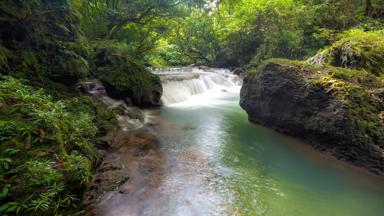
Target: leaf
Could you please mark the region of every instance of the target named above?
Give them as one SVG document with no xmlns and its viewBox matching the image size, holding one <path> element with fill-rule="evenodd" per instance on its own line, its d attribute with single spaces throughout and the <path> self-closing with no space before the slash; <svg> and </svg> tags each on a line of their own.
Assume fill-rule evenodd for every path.
<svg viewBox="0 0 384 216">
<path fill-rule="evenodd" d="M 0 212 L 7 212 L 5 211 L 9 208 L 10 204 L 8 203 L 5 204 L 0 206 Z"/>
<path fill-rule="evenodd" d="M 9 191 L 9 185 L 6 185 L 2 190 L 0 196 L 0 198 L 5 198 L 7 195 Z"/>
</svg>

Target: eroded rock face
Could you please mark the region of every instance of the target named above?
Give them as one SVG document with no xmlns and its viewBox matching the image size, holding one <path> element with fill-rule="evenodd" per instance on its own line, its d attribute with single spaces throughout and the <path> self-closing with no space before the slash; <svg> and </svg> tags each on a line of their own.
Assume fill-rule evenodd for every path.
<svg viewBox="0 0 384 216">
<path fill-rule="evenodd" d="M 284 133 L 307 139 L 317 148 L 331 153 L 336 157 L 367 168 L 374 173 L 384 174 L 383 124 L 378 115 L 383 106 L 366 92 L 360 86 L 355 89 L 355 85 L 335 78 L 326 78 L 330 72 L 328 68 L 308 68 L 285 62 L 271 61 L 255 73 L 246 75 L 242 89 L 240 104 L 242 108 L 246 110 L 249 116 L 249 120 L 275 129 Z M 352 92 L 359 90 L 360 94 L 342 95 L 347 89 L 338 89 L 333 85 L 338 82 L 348 86 L 354 86 L 347 90 Z M 377 120 L 374 116 L 368 120 L 374 127 L 364 127 L 360 120 L 364 118 L 365 113 L 371 116 L 377 114 Z M 364 98 L 367 104 L 358 104 L 348 101 L 353 97 Z M 366 111 L 359 111 L 366 106 L 371 108 Z"/>
</svg>

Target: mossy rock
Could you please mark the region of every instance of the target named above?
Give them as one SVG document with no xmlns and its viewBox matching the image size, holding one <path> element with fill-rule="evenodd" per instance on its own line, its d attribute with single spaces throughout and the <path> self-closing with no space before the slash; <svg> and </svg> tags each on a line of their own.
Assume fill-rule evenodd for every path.
<svg viewBox="0 0 384 216">
<path fill-rule="evenodd" d="M 329 64 L 338 67 L 350 68 L 351 69 L 366 70 L 377 75 L 384 74 L 384 33 L 381 31 L 372 31 L 366 32 L 359 30 L 354 30 L 344 34 L 341 39 L 328 48 L 324 49 L 315 56 L 309 59 L 307 63 L 316 64 Z"/>
<path fill-rule="evenodd" d="M 153 74 L 142 65 L 130 59 L 129 57 L 121 55 L 112 49 L 108 48 L 102 48 L 98 50 L 94 60 L 96 77 L 102 82 L 110 96 L 119 99 L 124 99 L 127 101 L 131 100 L 133 104 L 141 106 L 155 106 L 160 105 L 160 100 L 162 93 L 162 85 L 159 76 Z"/>
<path fill-rule="evenodd" d="M 48 78 L 54 81 L 68 85 L 72 85 L 82 78 L 86 77 L 88 75 L 89 69 L 88 61 L 79 55 L 71 51 L 69 52 L 58 52 L 58 55 L 52 58 L 52 64 L 48 68 L 50 71 Z"/>
<path fill-rule="evenodd" d="M 384 154 L 384 125 L 383 120 L 384 102 L 382 96 L 384 85 L 382 78 L 363 70 L 355 70 L 325 65 L 310 65 L 304 62 L 286 60 L 282 59 L 271 59 L 256 69 L 254 67 L 244 80 L 241 95 L 240 105 L 246 110 L 251 121 L 257 122 L 282 132 L 306 139 L 313 144 L 316 148 L 330 152 L 337 158 L 365 167 L 375 173 L 384 174 Z"/>
</svg>

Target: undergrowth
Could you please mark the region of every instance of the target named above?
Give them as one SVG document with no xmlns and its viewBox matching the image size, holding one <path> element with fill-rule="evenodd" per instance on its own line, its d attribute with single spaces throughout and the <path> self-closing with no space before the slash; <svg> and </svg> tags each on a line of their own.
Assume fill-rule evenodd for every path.
<svg viewBox="0 0 384 216">
<path fill-rule="evenodd" d="M 88 185 L 91 179 L 93 163 L 99 158 L 93 145 L 97 137 L 97 133 L 103 130 L 109 130 L 113 127 L 114 117 L 112 112 L 96 104 L 87 96 L 71 98 L 55 99 L 42 89 L 35 89 L 14 78 L 8 77 L 2 77 L 0 81 L 0 173 L 0 215 L 61 215 L 69 209 L 79 209 L 82 198 L 80 194 Z"/>
</svg>

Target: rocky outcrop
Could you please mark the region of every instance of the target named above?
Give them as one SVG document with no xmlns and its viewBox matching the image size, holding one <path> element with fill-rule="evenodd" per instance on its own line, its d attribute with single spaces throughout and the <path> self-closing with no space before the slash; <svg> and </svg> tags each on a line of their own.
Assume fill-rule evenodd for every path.
<svg viewBox="0 0 384 216">
<path fill-rule="evenodd" d="M 267 62 L 246 76 L 241 92 L 240 106 L 246 110 L 249 116 L 249 120 L 275 129 L 281 132 L 303 138 L 309 141 L 317 148 L 331 153 L 338 158 L 366 168 L 375 173 L 384 174 L 384 132 L 383 115 L 384 105 L 382 100 L 379 96 L 384 84 L 380 78 L 365 71 L 358 71 L 328 66 L 319 66 L 307 65 L 306 63 L 275 59 Z"/>
<path fill-rule="evenodd" d="M 96 77 L 102 82 L 110 96 L 119 99 L 123 99 L 127 102 L 140 106 L 157 106 L 161 104 L 160 100 L 162 93 L 162 87 L 160 79 L 158 75 L 153 74 L 143 66 L 135 62 L 126 56 L 119 54 L 114 50 L 109 48 L 102 48 L 98 50 L 94 60 Z"/>
</svg>

